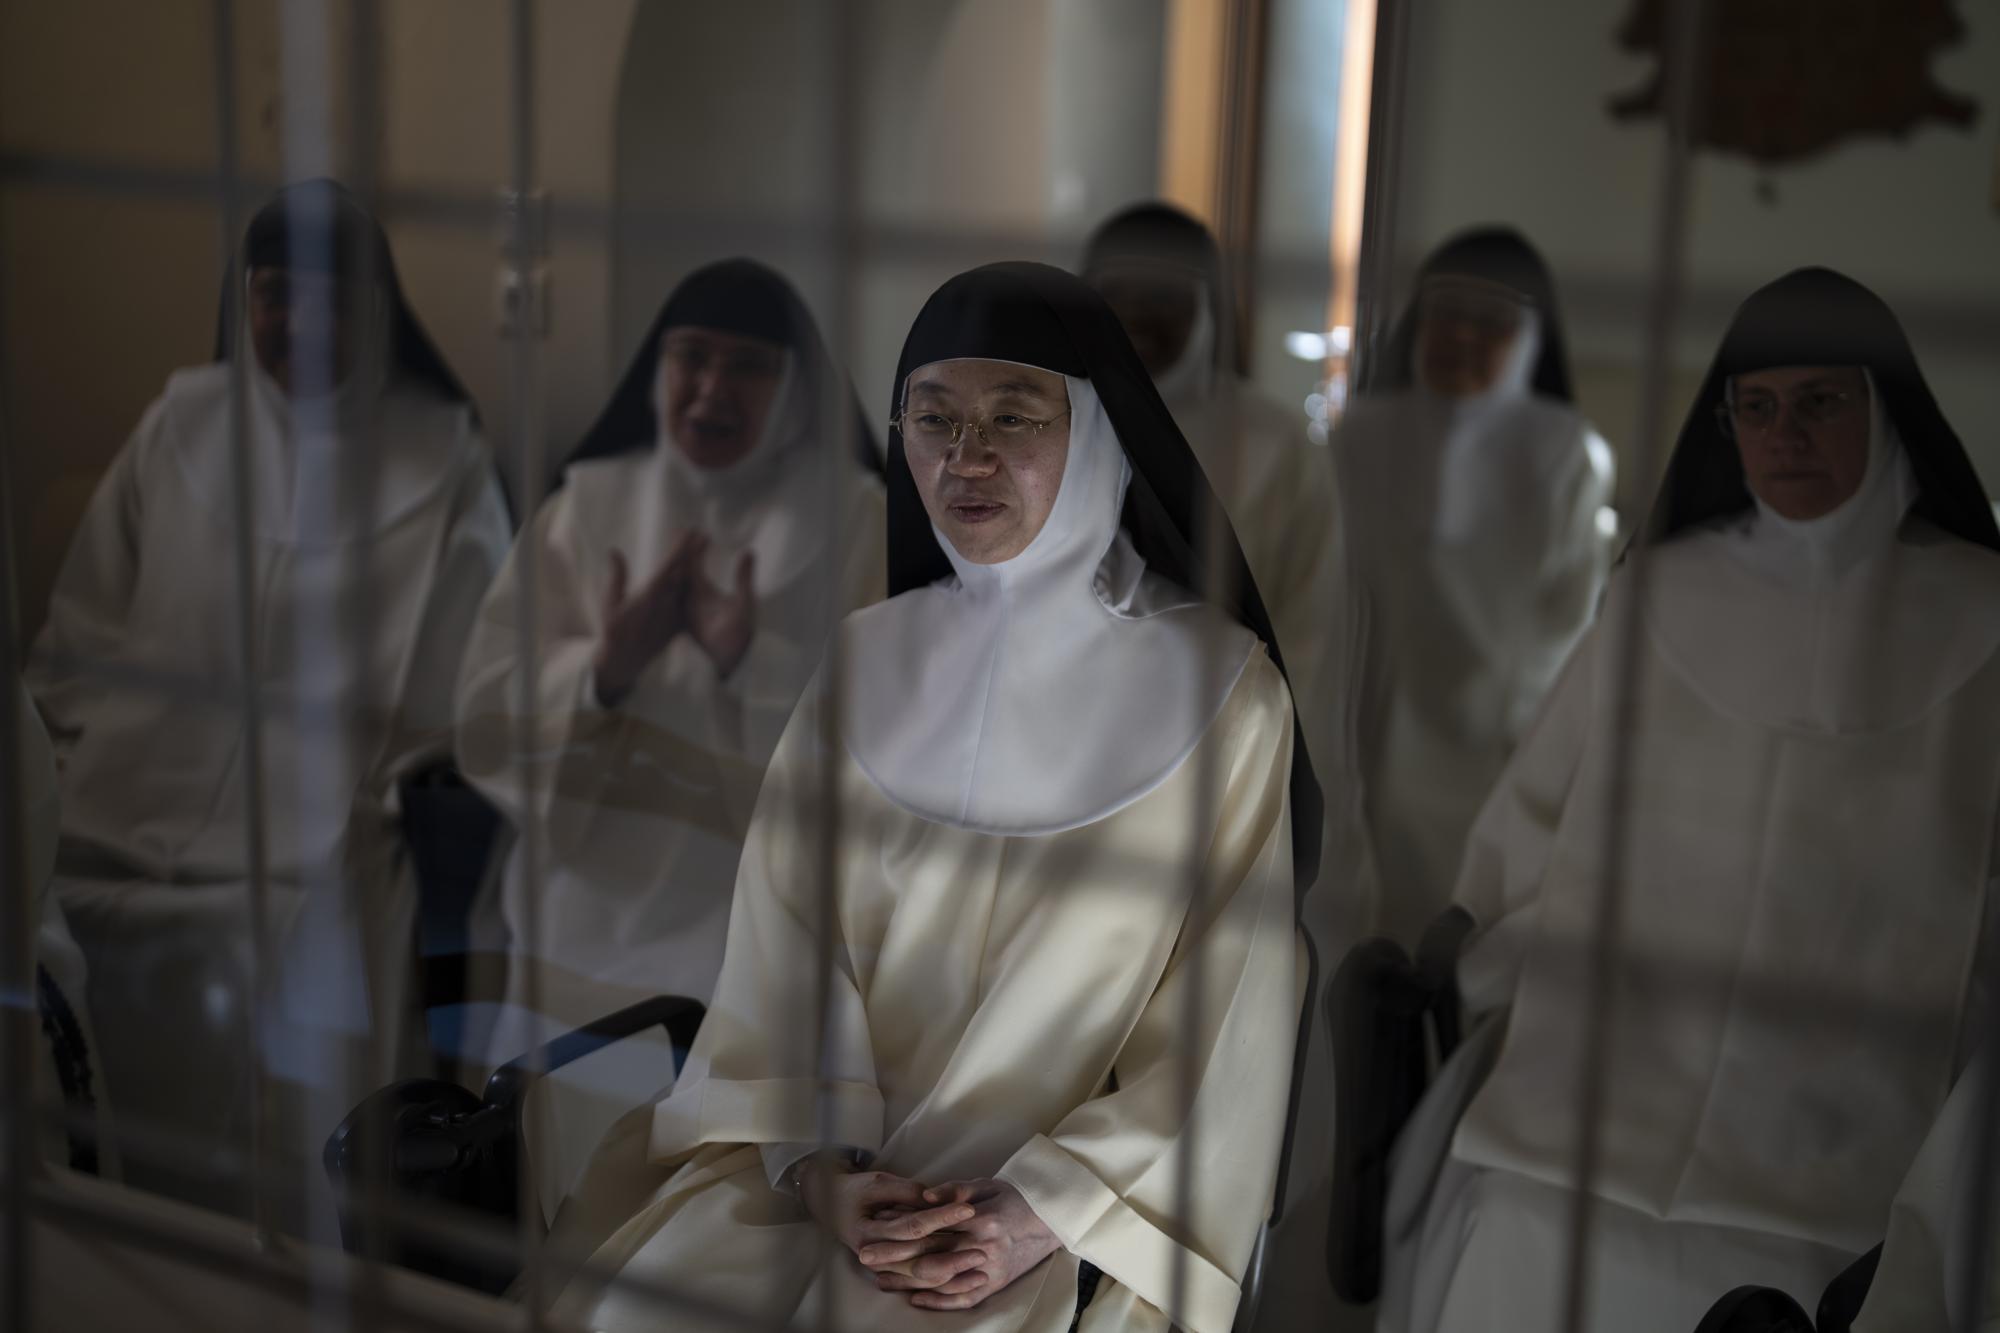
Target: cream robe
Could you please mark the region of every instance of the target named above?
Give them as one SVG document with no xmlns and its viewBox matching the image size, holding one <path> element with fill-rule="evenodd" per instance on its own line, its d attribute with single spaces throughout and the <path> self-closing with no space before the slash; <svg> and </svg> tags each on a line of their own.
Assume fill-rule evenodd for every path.
<svg viewBox="0 0 2000 1333">
<path fill-rule="evenodd" d="M 552 1242 L 571 1259 L 594 1250 L 593 1274 L 616 1272 L 773 1325 L 817 1329 L 822 1300 L 834 1300 L 844 1329 L 953 1328 L 1064 1333 L 1074 1314 L 1079 1259 L 1106 1272 L 1083 1329 L 1163 1329 L 1177 1279 L 1185 1284 L 1179 1322 L 1197 1333 L 1226 1333 L 1270 1189 L 1284 1113 L 1297 998 L 1288 798 L 1292 721 L 1285 681 L 1257 650 L 1204 739 L 1160 787 L 1098 822 L 1048 836 L 1000 837 L 931 823 L 890 804 L 846 753 L 824 753 L 819 692 L 809 690 L 774 757 L 743 856 L 717 999 L 674 1096 L 618 1126 L 558 1221 Z M 757 1144 L 817 1139 L 823 1124 L 831 1139 L 873 1152 L 880 1167 L 930 1182 L 994 1175 L 1013 1183 L 1067 1248 L 968 1315 L 939 1316 L 879 1290 L 844 1250 L 821 1269 L 818 1232 L 796 1200 L 771 1189 Z M 830 1049 L 815 1056 L 818 819 L 829 770 L 839 798 Z M 557 1303 L 559 1315 L 605 1330 L 721 1327 L 592 1278 L 576 1280 Z M 1182 1153 L 1196 1165 L 1188 1211 L 1180 1203 Z"/>
<path fill-rule="evenodd" d="M 725 680 L 690 636 L 681 636 L 647 668 L 628 697 L 609 710 L 596 700 L 591 663 L 601 632 L 612 551 L 623 554 L 635 590 L 657 570 L 683 532 L 666 521 L 668 470 L 658 455 L 662 446 L 575 464 L 522 540 L 535 543 L 539 714 L 534 735 L 543 766 L 532 810 L 518 750 L 520 557 L 518 549 L 489 590 L 467 649 L 458 694 L 460 762 L 467 775 L 517 825 L 534 818 L 542 837 L 541 892 L 534 939 L 527 939 L 530 883 L 519 847 L 508 863 L 497 902 L 483 903 L 476 929 L 513 953 L 504 1012 L 484 1045 L 488 1066 L 639 1000 L 666 992 L 708 1001 L 721 963 L 737 861 L 765 766 L 841 613 L 879 599 L 886 574 L 881 486 L 854 466 L 839 466 L 837 503 L 844 547 L 758 594 L 756 633 L 739 667 Z M 536 1133 L 543 1199 L 553 1208 L 616 1115 L 660 1095 L 669 1077 L 622 1052 L 558 1077 L 566 1092 L 548 1108 L 556 1123 Z"/>
<path fill-rule="evenodd" d="M 1373 929 L 1412 947 L 1449 900 L 1468 829 L 1574 643 L 1589 623 L 1608 563 L 1609 544 L 1598 528 L 1599 512 L 1610 501 L 1609 447 L 1565 404 L 1527 396 L 1462 404 L 1408 391 L 1357 398 L 1329 442 L 1359 599 L 1364 603 L 1368 639 L 1356 702 L 1368 829 L 1383 888 Z"/>
<path fill-rule="evenodd" d="M 1949 1333 L 1975 1328 L 1980 1333 L 2000 1333 L 2000 1266 L 1992 1249 L 1983 1256 L 1974 1253 L 1971 1224 L 1978 1182 L 1980 1070 L 1984 1060 L 1967 1068 L 1918 1155 L 1893 1203 L 1880 1261 L 1865 1302 L 1853 1325 L 1853 1333 Z M 1983 1305 L 1975 1324 L 1961 1304 L 1965 1281 L 1975 1263 L 1985 1263 L 1985 1283 L 1976 1289 Z"/>
<path fill-rule="evenodd" d="M 245 1201 L 233 1174 L 249 1139 L 247 835 L 227 366 L 178 371 L 102 479 L 62 568 L 27 681 L 53 732 L 62 764 L 63 844 L 57 891 L 89 963 L 91 1004 L 133 1181 L 221 1207 Z M 450 684 L 467 628 L 508 542 L 507 514 L 490 456 L 463 406 L 396 383 L 369 418 L 383 448 L 371 513 L 343 502 L 336 489 L 341 442 L 291 436 L 275 386 L 253 373 L 248 403 L 253 459 L 254 639 L 263 709 L 264 811 L 278 993 L 264 1011 L 263 1045 L 275 1076 L 314 1106 L 282 1112 L 277 1150 L 308 1189 L 319 1186 L 318 1151 L 331 1124 L 367 1090 L 346 1077 L 351 1047 L 368 1033 L 361 960 L 371 955 L 392 971 L 405 966 L 415 897 L 402 858 L 394 789 L 400 775 L 449 753 Z M 341 617 L 353 598 L 367 606 L 374 632 L 357 654 Z"/>
<path fill-rule="evenodd" d="M 1839 702 L 1839 727 L 1776 724 L 1743 711 L 1765 682 L 1703 676 L 1650 615 L 1638 683 L 1636 735 L 1612 735 L 1610 666 L 1602 640 L 1627 609 L 1615 584 L 1600 628 L 1578 651 L 1473 831 L 1457 897 L 1485 929 L 1460 969 L 1469 1004 L 1512 1007 L 1493 1074 L 1474 1096 L 1443 1163 L 1404 1151 L 1395 1188 L 1431 1197 L 1421 1223 L 1393 1232 L 1384 1328 L 1414 1333 L 1554 1327 L 1559 1321 L 1579 1064 L 1588 1021 L 1582 1002 L 1611 767 L 1631 758 L 1622 956 L 1614 997 L 1588 1326 L 1627 1333 L 1685 1333 L 1723 1293 L 1741 1284 L 1777 1285 L 1811 1305 L 1826 1282 L 1883 1235 L 1893 1194 L 1952 1086 L 2000 820 L 2000 664 L 1989 634 L 1938 621 L 1935 598 L 1988 607 L 2000 596 L 2000 565 L 1990 553 L 1917 526 L 1918 535 L 1842 585 L 1885 618 L 1865 621 L 1822 609 L 1813 626 L 1848 664 L 1872 649 L 1867 672 L 1794 681 L 1800 703 Z M 1743 586 L 1712 541 L 1663 545 L 1653 556 L 1654 598 L 1725 609 Z M 1987 644 L 1984 653 L 1939 649 L 1944 642 Z"/>
<path fill-rule="evenodd" d="M 1347 554 L 1329 452 L 1307 439 L 1302 418 L 1240 379 L 1231 392 L 1169 401 L 1177 422 L 1222 501 L 1278 637 L 1327 811 L 1319 891 L 1307 898 L 1307 919 L 1329 968 L 1360 937 L 1375 909 L 1375 868 L 1359 806 L 1356 737 L 1357 693 L 1364 643 L 1360 604 L 1347 580 Z"/>
<path fill-rule="evenodd" d="M 1362 805 L 1357 733 L 1364 638 L 1360 601 L 1347 577 L 1345 544 L 1329 452 L 1306 437 L 1303 414 L 1289 410 L 1239 377 L 1228 390 L 1169 399 L 1176 421 L 1213 484 L 1241 544 L 1285 657 L 1306 744 L 1324 795 L 1325 815 L 1319 878 L 1304 902 L 1302 919 L 1319 951 L 1321 994 L 1344 956 L 1370 929 L 1380 892 Z M 1332 1068 L 1322 998 L 1315 996 L 1287 1205 L 1266 1260 L 1261 1330 L 1321 1327 L 1332 1291 L 1324 1262 L 1332 1153 Z"/>
</svg>

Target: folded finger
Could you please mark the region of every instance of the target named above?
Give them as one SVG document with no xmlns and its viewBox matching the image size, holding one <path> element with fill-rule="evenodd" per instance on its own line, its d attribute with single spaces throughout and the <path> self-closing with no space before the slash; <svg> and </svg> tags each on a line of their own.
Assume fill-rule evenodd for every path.
<svg viewBox="0 0 2000 1333">
<path fill-rule="evenodd" d="M 988 1285 L 982 1285 L 963 1292 L 948 1293 L 932 1290 L 917 1290 L 909 1298 L 910 1304 L 918 1308 L 937 1310 L 960 1310 L 969 1309 L 980 1303 L 993 1289 Z"/>
<path fill-rule="evenodd" d="M 639 597 L 656 604 L 680 595 L 685 581 L 686 561 L 677 553 L 668 559 L 640 590 Z"/>
<path fill-rule="evenodd" d="M 955 1181 L 932 1187 L 923 1191 L 925 1201 L 932 1204 L 957 1203 L 974 1202 L 979 1192 L 978 1183 L 969 1181 Z"/>
<path fill-rule="evenodd" d="M 864 1223 L 861 1229 L 863 1242 L 870 1244 L 881 1241 L 916 1240 L 938 1231 L 955 1227 L 971 1219 L 977 1211 L 969 1204 L 952 1204 L 884 1221 Z"/>
<path fill-rule="evenodd" d="M 960 1295 L 978 1292 L 981 1300 L 992 1292 L 980 1292 L 979 1288 L 986 1287 L 990 1282 L 990 1275 L 982 1269 L 976 1269 L 957 1276 L 933 1288 L 940 1295 Z"/>
<path fill-rule="evenodd" d="M 930 1290 L 925 1284 L 905 1274 L 894 1272 L 878 1272 L 874 1276 L 878 1290 L 890 1292 L 913 1292 Z"/>
<path fill-rule="evenodd" d="M 859 1201 L 862 1207 L 878 1212 L 893 1208 L 907 1210 L 906 1215 L 923 1210 L 926 1204 L 923 1187 L 916 1182 L 893 1176 L 882 1176 L 863 1190 Z"/>
<path fill-rule="evenodd" d="M 954 1249 L 962 1240 L 956 1233 L 935 1233 L 915 1241 L 898 1241 L 864 1244 L 857 1252 L 857 1256 L 866 1267 L 879 1268 L 894 1264 L 901 1264 L 925 1255 Z"/>
<path fill-rule="evenodd" d="M 987 1256 L 982 1250 L 964 1249 L 920 1257 L 911 1266 L 911 1275 L 927 1285 L 940 1288 L 967 1273 L 978 1270 L 986 1264 Z"/>
<path fill-rule="evenodd" d="M 704 539 L 699 532 L 691 531 L 686 533 L 674 544 L 653 581 L 654 585 L 658 586 L 678 581 L 689 564 L 699 556 Z"/>
</svg>

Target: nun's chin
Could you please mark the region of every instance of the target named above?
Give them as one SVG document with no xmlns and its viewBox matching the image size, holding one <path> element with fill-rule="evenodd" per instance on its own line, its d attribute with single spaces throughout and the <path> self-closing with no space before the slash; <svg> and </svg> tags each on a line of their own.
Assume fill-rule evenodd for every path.
<svg viewBox="0 0 2000 1333">
<path fill-rule="evenodd" d="M 740 432 L 711 432 L 689 431 L 683 436 L 675 436 L 675 447 L 696 467 L 709 470 L 727 468 L 740 461 L 750 453 L 754 441 Z"/>
<path fill-rule="evenodd" d="M 940 526 L 961 558 L 973 564 L 994 565 L 1013 559 L 1024 551 L 1033 539 L 1034 533 L 1026 530 L 1018 514 L 1011 506 L 989 506 L 963 514 L 953 511 Z"/>
<path fill-rule="evenodd" d="M 1769 508 L 1785 519 L 1796 522 L 1810 522 L 1831 514 L 1853 496 L 1858 487 L 1843 486 L 1837 478 L 1827 475 L 1802 474 L 1761 478 L 1755 491 Z"/>
</svg>

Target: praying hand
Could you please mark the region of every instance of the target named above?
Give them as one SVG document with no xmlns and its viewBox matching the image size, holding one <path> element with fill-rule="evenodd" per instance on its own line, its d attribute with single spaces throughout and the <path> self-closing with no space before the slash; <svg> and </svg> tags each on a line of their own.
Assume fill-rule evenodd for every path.
<svg viewBox="0 0 2000 1333">
<path fill-rule="evenodd" d="M 804 1169 L 801 1192 L 815 1218 L 853 1252 L 883 1291 L 910 1293 L 909 1302 L 919 1309 L 968 1310 L 1001 1291 L 1062 1246 L 1014 1186 L 992 1178 L 962 1181 L 929 1188 L 890 1173 L 830 1171 L 815 1163 Z"/>
</svg>

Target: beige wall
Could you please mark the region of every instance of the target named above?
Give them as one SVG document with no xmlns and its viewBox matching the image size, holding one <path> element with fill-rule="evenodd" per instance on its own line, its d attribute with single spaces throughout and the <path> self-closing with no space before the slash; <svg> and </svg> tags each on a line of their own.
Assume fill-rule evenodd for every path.
<svg viewBox="0 0 2000 1333">
<path fill-rule="evenodd" d="M 549 337 L 539 344 L 546 438 L 558 449 L 589 423 L 609 382 L 611 303 L 609 213 L 613 196 L 613 131 L 619 70 L 638 0 L 541 0 L 537 7 L 535 79 L 536 174 L 559 220 L 550 245 L 551 320 Z M 491 199 L 512 184 L 508 6 L 488 0 L 428 0 L 384 6 L 385 184 L 417 191 L 448 190 Z M 488 223 L 389 218 L 388 226 L 410 297 L 481 405 L 490 431 L 505 454 L 514 456 L 512 345 L 498 336 L 495 285 L 503 268 L 498 214 Z"/>
<path fill-rule="evenodd" d="M 868 0 L 852 8 L 857 27 L 837 47 L 814 0 L 747 0 L 706 10 L 646 0 L 634 25 L 618 110 L 617 326 L 620 350 L 633 346 L 673 283 L 701 261 L 745 253 L 782 268 L 824 321 L 847 278 L 849 328 L 827 330 L 880 431 L 901 342 L 925 297 L 948 276 L 979 263 L 1014 257 L 1071 265 L 1088 228 L 1107 212 L 1155 190 L 1164 0 Z M 860 232 L 858 253 L 844 257 L 831 250 L 834 80 L 831 56 L 844 51 L 856 126 L 851 198 Z"/>
<path fill-rule="evenodd" d="M 198 177 L 216 165 L 214 47 L 209 0 L 0 0 L 0 152 L 41 174 L 0 179 L 0 356 L 4 356 L 7 469 L 19 543 L 23 621 L 32 631 L 88 485 L 174 368 L 205 360 L 211 351 L 222 250 L 218 208 Z M 380 181 L 390 191 L 456 192 L 477 210 L 510 181 L 507 6 L 485 0 L 382 4 Z M 238 0 L 242 166 L 270 182 L 342 167 L 348 158 L 347 0 Z M 557 202 L 603 219 L 611 202 L 612 112 L 621 55 L 636 0 L 540 0 L 537 30 L 537 149 L 541 178 Z M 492 318 L 499 257 L 497 227 L 386 213 L 385 220 L 411 300 L 482 405 L 496 442 L 511 450 L 508 359 Z M 560 231 L 551 261 L 558 297 L 552 337 L 543 345 L 550 431 L 570 438 L 601 396 L 609 345 L 609 250 L 603 225 Z M 47 176 L 83 168 L 138 170 L 140 190 L 100 193 Z"/>
<path fill-rule="evenodd" d="M 20 584 L 28 629 L 38 624 L 55 569 L 89 486 L 172 370 L 209 356 L 224 243 L 208 177 L 217 162 L 211 0 L 0 0 L 0 148 L 18 169 L 0 177 L 0 275 L 8 465 L 21 545 Z M 540 345 L 547 447 L 556 458 L 592 419 L 630 344 L 674 279 L 705 258 L 747 251 L 786 265 L 818 308 L 830 306 L 838 257 L 827 247 L 834 150 L 828 10 L 810 0 L 739 0 L 708 7 L 661 0 L 538 0 L 536 43 L 538 176 L 554 204 L 551 336 Z M 1028 256 L 1067 264 L 1098 217 L 1155 189 L 1163 0 L 864 0 L 850 41 L 859 148 L 852 195 L 865 225 L 849 331 L 833 330 L 872 414 L 880 415 L 896 352 L 918 304 L 949 273 L 992 258 Z M 495 329 L 495 287 L 502 263 L 494 194 L 511 183 L 508 6 L 492 0 L 380 1 L 380 139 L 374 156 L 385 221 L 411 301 L 473 393 L 503 454 L 516 454 L 511 350 Z M 241 165 L 264 183 L 352 168 L 349 0 L 237 0 Z M 76 167 L 141 173 L 110 194 L 73 181 Z"/>
<path fill-rule="evenodd" d="M 1624 0 L 1427 0 L 1415 6 L 1398 254 L 1404 275 L 1429 247 L 1458 227 L 1490 219 L 1517 223 L 1546 250 L 1570 304 L 1571 344 L 1590 411 L 1621 447 L 1635 433 L 1636 379 L 1663 138 L 1657 122 L 1614 123 L 1604 111 L 1606 99 L 1642 84 L 1653 64 L 1618 50 L 1613 33 L 1632 6 Z M 1967 41 L 1934 61 L 1940 83 L 1982 101 L 1982 115 L 1969 131 L 1929 124 L 1904 141 L 1876 138 L 1848 142 L 1813 160 L 1767 173 L 1740 158 L 1701 153 L 1690 203 L 1688 317 L 1677 355 L 1682 373 L 1704 364 L 1734 304 L 1756 286 L 1799 264 L 1830 264 L 1875 287 L 1900 313 L 1936 390 L 1990 484 L 2000 483 L 2000 217 L 1993 198 L 2000 134 L 2000 6 L 1979 2 L 1955 6 L 1968 28 Z M 1677 426 L 1687 400 L 1677 393 L 1669 415 Z"/>
</svg>

